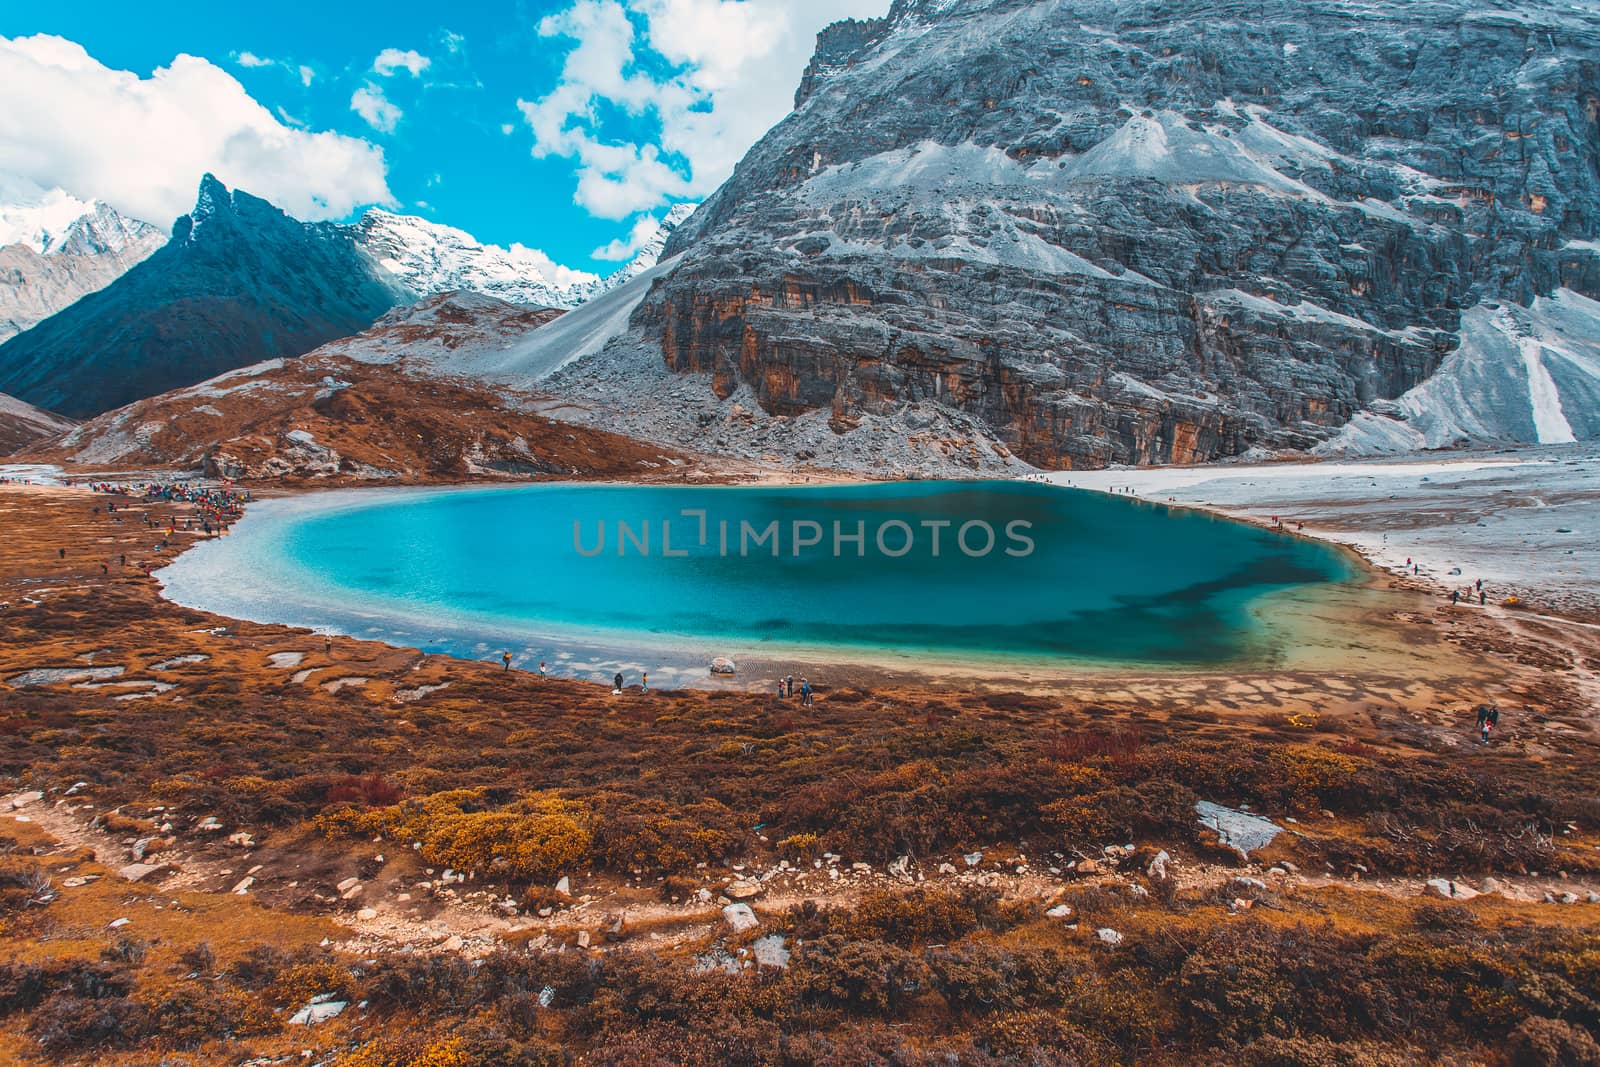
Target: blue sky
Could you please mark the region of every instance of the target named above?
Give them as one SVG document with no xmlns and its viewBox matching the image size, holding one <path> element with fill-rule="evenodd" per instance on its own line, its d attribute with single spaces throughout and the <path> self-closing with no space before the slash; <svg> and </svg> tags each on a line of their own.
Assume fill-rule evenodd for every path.
<svg viewBox="0 0 1600 1067">
<path fill-rule="evenodd" d="M 10 4 L 1 11 L 0 110 L 25 117 L 0 123 L 0 187 L 60 187 L 80 198 L 98 197 L 165 226 L 190 200 L 202 168 L 304 217 L 347 217 L 374 200 L 464 229 L 486 242 L 536 247 L 567 266 L 603 274 L 629 255 L 635 226 L 677 201 L 701 198 L 720 182 L 749 144 L 784 114 L 819 27 L 839 17 L 880 15 L 888 0 L 547 0 L 493 4 L 355 0 L 319 4 L 109 3 L 96 0 L 52 7 Z"/>
</svg>

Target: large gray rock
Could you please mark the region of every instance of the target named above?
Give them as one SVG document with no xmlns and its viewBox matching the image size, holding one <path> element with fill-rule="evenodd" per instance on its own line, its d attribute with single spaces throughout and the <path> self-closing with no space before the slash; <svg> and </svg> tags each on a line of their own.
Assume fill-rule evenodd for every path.
<svg viewBox="0 0 1600 1067">
<path fill-rule="evenodd" d="M 955 412 L 1026 460 L 1049 467 L 1208 460 L 1260 447 L 1313 447 L 1365 407 L 1401 395 L 1427 378 L 1459 341 L 1463 309 L 1488 301 L 1524 303 L 1560 288 L 1600 295 L 1600 140 L 1600 10 L 1546 0 L 1523 0 L 1489 9 L 1471 0 L 1272 0 L 1222 7 L 1207 0 L 896 0 L 888 18 L 836 25 L 822 35 L 791 115 L 751 150 L 728 182 L 670 237 L 665 255 L 680 257 L 633 313 L 628 345 L 653 347 L 672 371 L 700 374 L 718 397 L 752 396 L 766 418 L 821 414 L 842 438 L 873 418 L 932 407 Z"/>
</svg>

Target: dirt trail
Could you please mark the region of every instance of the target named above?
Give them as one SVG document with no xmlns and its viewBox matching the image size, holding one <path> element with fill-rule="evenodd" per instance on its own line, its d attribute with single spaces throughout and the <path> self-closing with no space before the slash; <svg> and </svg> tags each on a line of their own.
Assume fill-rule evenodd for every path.
<svg viewBox="0 0 1600 1067">
<path fill-rule="evenodd" d="M 403 875 L 387 880 L 386 892 L 355 909 L 330 906 L 316 911 L 349 930 L 339 947 L 360 954 L 397 950 L 480 956 L 506 944 L 577 945 L 580 933 L 590 934 L 592 946 L 643 939 L 658 948 L 698 943 L 727 929 L 721 908 L 729 899 L 671 904 L 614 878 L 585 879 L 583 893 L 549 915 L 503 915 L 487 904 L 456 899 L 407 900 Z M 854 907 L 867 893 L 895 888 L 983 886 L 997 891 L 1004 901 L 1036 901 L 1041 911 L 1087 887 L 1105 887 L 1135 895 L 1148 893 L 1156 880 L 1140 865 L 1117 869 L 1118 858 L 1096 857 L 1105 870 L 1088 875 L 1042 869 L 1003 847 L 986 850 L 979 866 L 969 869 L 959 859 L 942 873 L 933 863 L 898 876 L 841 866 L 838 881 L 829 876 L 829 865 L 772 872 L 745 871 L 703 872 L 707 886 L 760 873 L 768 878 L 760 895 L 748 901 L 758 914 L 780 915 L 809 901 L 823 908 Z M 1283 859 L 1227 865 L 1194 858 L 1171 858 L 1167 870 L 1179 890 L 1219 893 L 1237 910 L 1278 907 L 1277 900 L 1302 892 L 1330 889 L 1402 900 L 1427 895 L 1427 879 L 1306 873 Z M 88 848 L 110 876 L 134 859 L 122 839 L 91 823 L 95 806 L 89 801 L 41 799 L 12 810 L 19 793 L 0 797 L 0 819 L 30 821 L 59 842 L 57 854 Z M 164 891 L 205 892 L 240 878 L 240 864 L 284 867 L 270 842 L 235 861 L 177 848 L 153 856 L 152 862 L 171 865 L 174 871 L 150 879 Z M 1499 875 L 1496 895 L 1511 902 L 1540 903 L 1568 893 L 1580 900 L 1600 899 L 1600 880 Z"/>
</svg>

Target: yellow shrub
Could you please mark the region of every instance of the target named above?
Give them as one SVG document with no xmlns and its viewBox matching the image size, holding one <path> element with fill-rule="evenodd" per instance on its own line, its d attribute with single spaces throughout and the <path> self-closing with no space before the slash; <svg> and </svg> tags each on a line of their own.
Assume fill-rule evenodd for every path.
<svg viewBox="0 0 1600 1067">
<path fill-rule="evenodd" d="M 801 833 L 788 836 L 778 841 L 777 848 L 780 854 L 787 858 L 798 860 L 810 859 L 818 854 L 820 847 L 820 838 L 815 833 Z"/>
<path fill-rule="evenodd" d="M 315 821 L 319 830 L 331 837 L 379 834 L 404 842 L 420 842 L 422 859 L 432 864 L 480 873 L 496 867 L 511 876 L 537 880 L 553 877 L 586 854 L 591 844 L 590 811 L 581 804 L 549 794 L 530 796 L 500 811 L 469 810 L 483 803 L 484 789 L 440 792 L 369 812 L 346 807 L 326 812 Z"/>
<path fill-rule="evenodd" d="M 467 1051 L 464 1043 L 460 1039 L 452 1038 L 431 1043 L 420 1053 L 408 1061 L 405 1067 L 472 1067 L 472 1060 Z"/>
<path fill-rule="evenodd" d="M 279 1005 L 297 1009 L 309 1002 L 312 997 L 328 993 L 334 994 L 337 999 L 342 999 L 349 993 L 351 985 L 349 973 L 334 963 L 318 962 L 298 964 L 288 968 L 277 977 L 270 988 L 270 998 Z"/>
</svg>

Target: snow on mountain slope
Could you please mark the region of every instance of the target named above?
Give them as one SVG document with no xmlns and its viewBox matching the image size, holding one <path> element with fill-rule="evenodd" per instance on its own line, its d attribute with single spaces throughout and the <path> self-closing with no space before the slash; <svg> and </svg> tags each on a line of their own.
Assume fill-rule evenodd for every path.
<svg viewBox="0 0 1600 1067">
<path fill-rule="evenodd" d="M 123 216 L 101 201 L 81 201 L 57 189 L 23 203 L 0 205 L 0 341 L 29 328 L 87 294 L 104 287 L 164 244 L 165 236 L 153 226 Z"/>
<path fill-rule="evenodd" d="M 1339 434 L 1314 450 L 1319 454 L 1381 454 L 1447 447 L 1473 441 L 1556 444 L 1600 438 L 1600 303 L 1563 288 L 1551 296 L 1535 298 L 1531 307 L 1509 304 L 1483 304 L 1463 314 L 1460 344 L 1433 376 L 1392 403 L 1357 415 Z"/>
<path fill-rule="evenodd" d="M 419 218 L 370 209 L 357 223 L 359 242 L 406 287 L 420 296 L 466 289 L 512 303 L 565 308 L 580 303 L 601 281 L 598 276 L 559 265 L 542 252 L 515 243 L 509 249 L 483 244 L 464 231 Z"/>
<path fill-rule="evenodd" d="M 466 290 L 512 303 L 569 310 L 619 286 L 655 264 L 670 233 L 694 212 L 695 204 L 679 204 L 671 209 L 651 237 L 629 263 L 605 278 L 557 264 L 543 252 L 514 243 L 509 249 L 481 243 L 464 231 L 412 216 L 397 215 L 377 209 L 369 210 L 357 224 L 360 244 L 407 288 L 420 296 Z"/>
<path fill-rule="evenodd" d="M 498 352 L 477 354 L 473 359 L 454 361 L 440 367 L 448 372 L 513 381 L 530 382 L 545 378 L 567 365 L 599 353 L 609 342 L 626 331 L 633 312 L 649 292 L 656 279 L 670 274 L 677 260 L 668 260 L 641 271 L 621 285 L 596 297 Z"/>
</svg>

